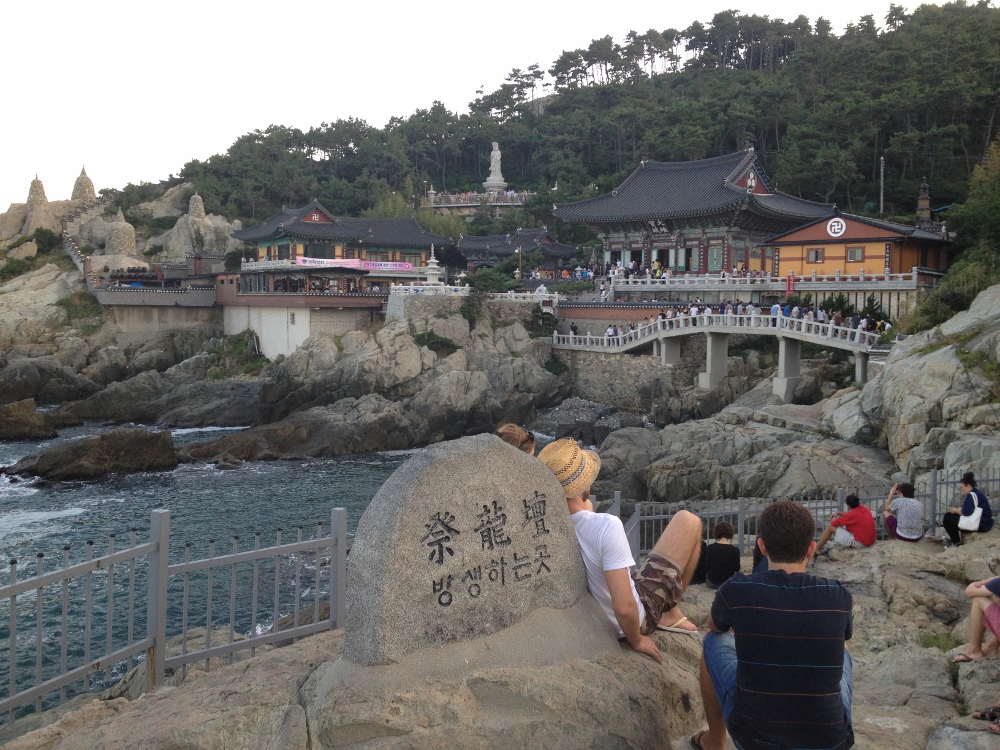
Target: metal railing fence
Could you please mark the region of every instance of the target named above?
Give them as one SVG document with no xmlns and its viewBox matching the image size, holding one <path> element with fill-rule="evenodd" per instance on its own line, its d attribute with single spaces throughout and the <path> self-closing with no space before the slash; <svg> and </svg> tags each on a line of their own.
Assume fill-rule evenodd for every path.
<svg viewBox="0 0 1000 750">
<path fill-rule="evenodd" d="M 116 535 L 110 535 L 107 554 L 94 558 L 94 541 L 87 541 L 84 560 L 71 565 L 69 545 L 62 549 L 62 567 L 47 572 L 44 553 L 37 553 L 33 578 L 19 578 L 19 561 L 10 560 L 10 581 L 0 588 L 0 668 L 8 667 L 6 696 L 0 691 L 0 722 L 12 723 L 20 713 L 37 712 L 98 686 L 105 689 L 128 673 L 135 662 L 146 661 L 146 691 L 163 684 L 167 669 L 186 671 L 189 664 L 203 660 L 210 671 L 212 658 L 232 659 L 237 652 L 286 641 L 342 626 L 346 583 L 346 510 L 333 508 L 328 535 L 319 522 L 311 539 L 303 538 L 303 527 L 298 527 L 294 541 L 284 542 L 279 528 L 274 546 L 261 547 L 261 532 L 255 532 L 252 549 L 240 551 L 240 536 L 234 536 L 230 554 L 216 555 L 214 539 L 209 542 L 208 558 L 191 560 L 191 545 L 185 543 L 182 562 L 170 562 L 170 511 L 152 510 L 149 541 L 138 545 L 134 528 L 127 549 L 115 550 Z M 193 628 L 204 629 L 204 644 L 190 649 L 189 637 Z M 168 638 L 180 637 L 179 653 L 167 655 Z M 330 613 L 320 616 L 327 601 Z M 212 642 L 221 629 L 221 642 Z"/>
<path fill-rule="evenodd" d="M 850 494 L 857 494 L 862 505 L 872 511 L 880 534 L 884 533 L 882 514 L 888 495 L 888 490 L 838 488 L 833 492 L 808 495 L 759 498 L 742 497 L 716 500 L 673 502 L 636 502 L 633 514 L 623 523 L 634 556 L 643 556 L 649 552 L 672 518 L 680 510 L 688 510 L 703 520 L 703 539 L 710 542 L 710 533 L 716 523 L 726 521 L 734 525 L 737 535 L 734 541 L 743 554 L 748 554 L 756 543 L 758 517 L 766 506 L 781 498 L 804 504 L 815 516 L 818 534 L 829 523 L 833 514 L 846 511 L 845 497 Z M 958 488 L 959 480 L 968 469 L 963 467 L 931 471 L 915 485 L 915 498 L 923 504 L 925 528 L 935 534 L 941 517 L 949 506 L 961 506 L 963 498 Z M 991 471 L 984 473 L 976 472 L 977 486 L 987 495 L 995 512 L 1000 512 L 1000 472 Z M 616 492 L 611 512 L 621 509 L 620 493 Z"/>
</svg>

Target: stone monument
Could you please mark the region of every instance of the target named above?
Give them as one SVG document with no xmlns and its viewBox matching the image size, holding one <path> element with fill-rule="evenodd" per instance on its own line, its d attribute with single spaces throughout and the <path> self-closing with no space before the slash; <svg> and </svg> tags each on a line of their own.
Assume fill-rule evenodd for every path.
<svg viewBox="0 0 1000 750">
<path fill-rule="evenodd" d="M 19 232 L 23 235 L 32 235 L 37 229 L 42 228 L 58 233 L 60 232 L 60 224 L 55 219 L 48 201 L 46 195 L 42 181 L 37 177 L 31 182 L 26 205 L 26 217 L 23 226 Z"/>
<path fill-rule="evenodd" d="M 490 160 L 490 173 L 486 181 L 482 184 L 486 190 L 492 192 L 505 190 L 509 184 L 503 178 L 501 167 L 501 154 L 498 142 L 493 142 Z"/>
<path fill-rule="evenodd" d="M 608 622 L 586 589 L 586 573 L 562 489 L 545 465 L 491 435 L 485 434 L 430 446 L 410 459 L 385 482 L 360 520 L 351 551 L 348 575 L 344 657 L 356 670 L 403 662 L 421 673 L 471 669 L 480 660 L 512 666 L 549 663 L 570 658 L 588 658 L 618 646 Z"/>
<path fill-rule="evenodd" d="M 134 256 L 136 252 L 135 230 L 125 219 L 120 208 L 114 220 L 108 227 L 104 255 L 121 255 Z"/>
<path fill-rule="evenodd" d="M 94 184 L 86 173 L 84 167 L 76 180 L 71 195 L 71 199 L 75 201 L 78 200 L 90 203 L 96 201 L 96 194 Z"/>
<path fill-rule="evenodd" d="M 190 198 L 188 210 L 189 215 L 198 219 L 206 219 L 206 215 L 203 200 L 199 194 L 195 193 Z"/>
</svg>

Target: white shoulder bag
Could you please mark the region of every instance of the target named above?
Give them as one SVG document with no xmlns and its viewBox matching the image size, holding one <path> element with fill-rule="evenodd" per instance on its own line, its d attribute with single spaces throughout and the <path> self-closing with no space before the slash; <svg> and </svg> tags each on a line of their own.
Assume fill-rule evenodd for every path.
<svg viewBox="0 0 1000 750">
<path fill-rule="evenodd" d="M 972 532 L 978 531 L 982 514 L 982 510 L 980 498 L 978 493 L 972 492 L 976 504 L 973 512 L 969 515 L 964 515 L 960 516 L 958 527 L 960 530 Z"/>
</svg>

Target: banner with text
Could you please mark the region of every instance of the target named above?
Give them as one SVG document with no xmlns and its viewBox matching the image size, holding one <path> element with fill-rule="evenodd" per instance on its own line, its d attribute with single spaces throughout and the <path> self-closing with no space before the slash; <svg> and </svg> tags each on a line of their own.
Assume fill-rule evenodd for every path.
<svg viewBox="0 0 1000 750">
<path fill-rule="evenodd" d="M 388 262 L 366 261 L 358 259 L 328 259 L 305 257 L 297 257 L 295 265 L 306 267 L 317 267 L 362 269 L 372 271 L 413 271 L 413 264 L 409 262 Z"/>
</svg>

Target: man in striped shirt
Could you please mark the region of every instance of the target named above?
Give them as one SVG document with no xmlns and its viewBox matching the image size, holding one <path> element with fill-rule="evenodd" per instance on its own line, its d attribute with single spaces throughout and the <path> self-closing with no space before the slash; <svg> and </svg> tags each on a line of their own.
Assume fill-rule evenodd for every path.
<svg viewBox="0 0 1000 750">
<path fill-rule="evenodd" d="M 712 608 L 701 667 L 701 688 L 709 729 L 690 738 L 693 750 L 723 750 L 727 728 L 737 748 L 744 750 L 846 750 L 855 744 L 851 720 L 851 657 L 845 646 L 852 633 L 852 598 L 850 592 L 836 581 L 806 574 L 806 565 L 815 552 L 815 521 L 805 506 L 783 501 L 770 504 L 759 517 L 758 546 L 768 558 L 769 570 L 753 575 L 737 574 L 719 588 Z"/>
</svg>

